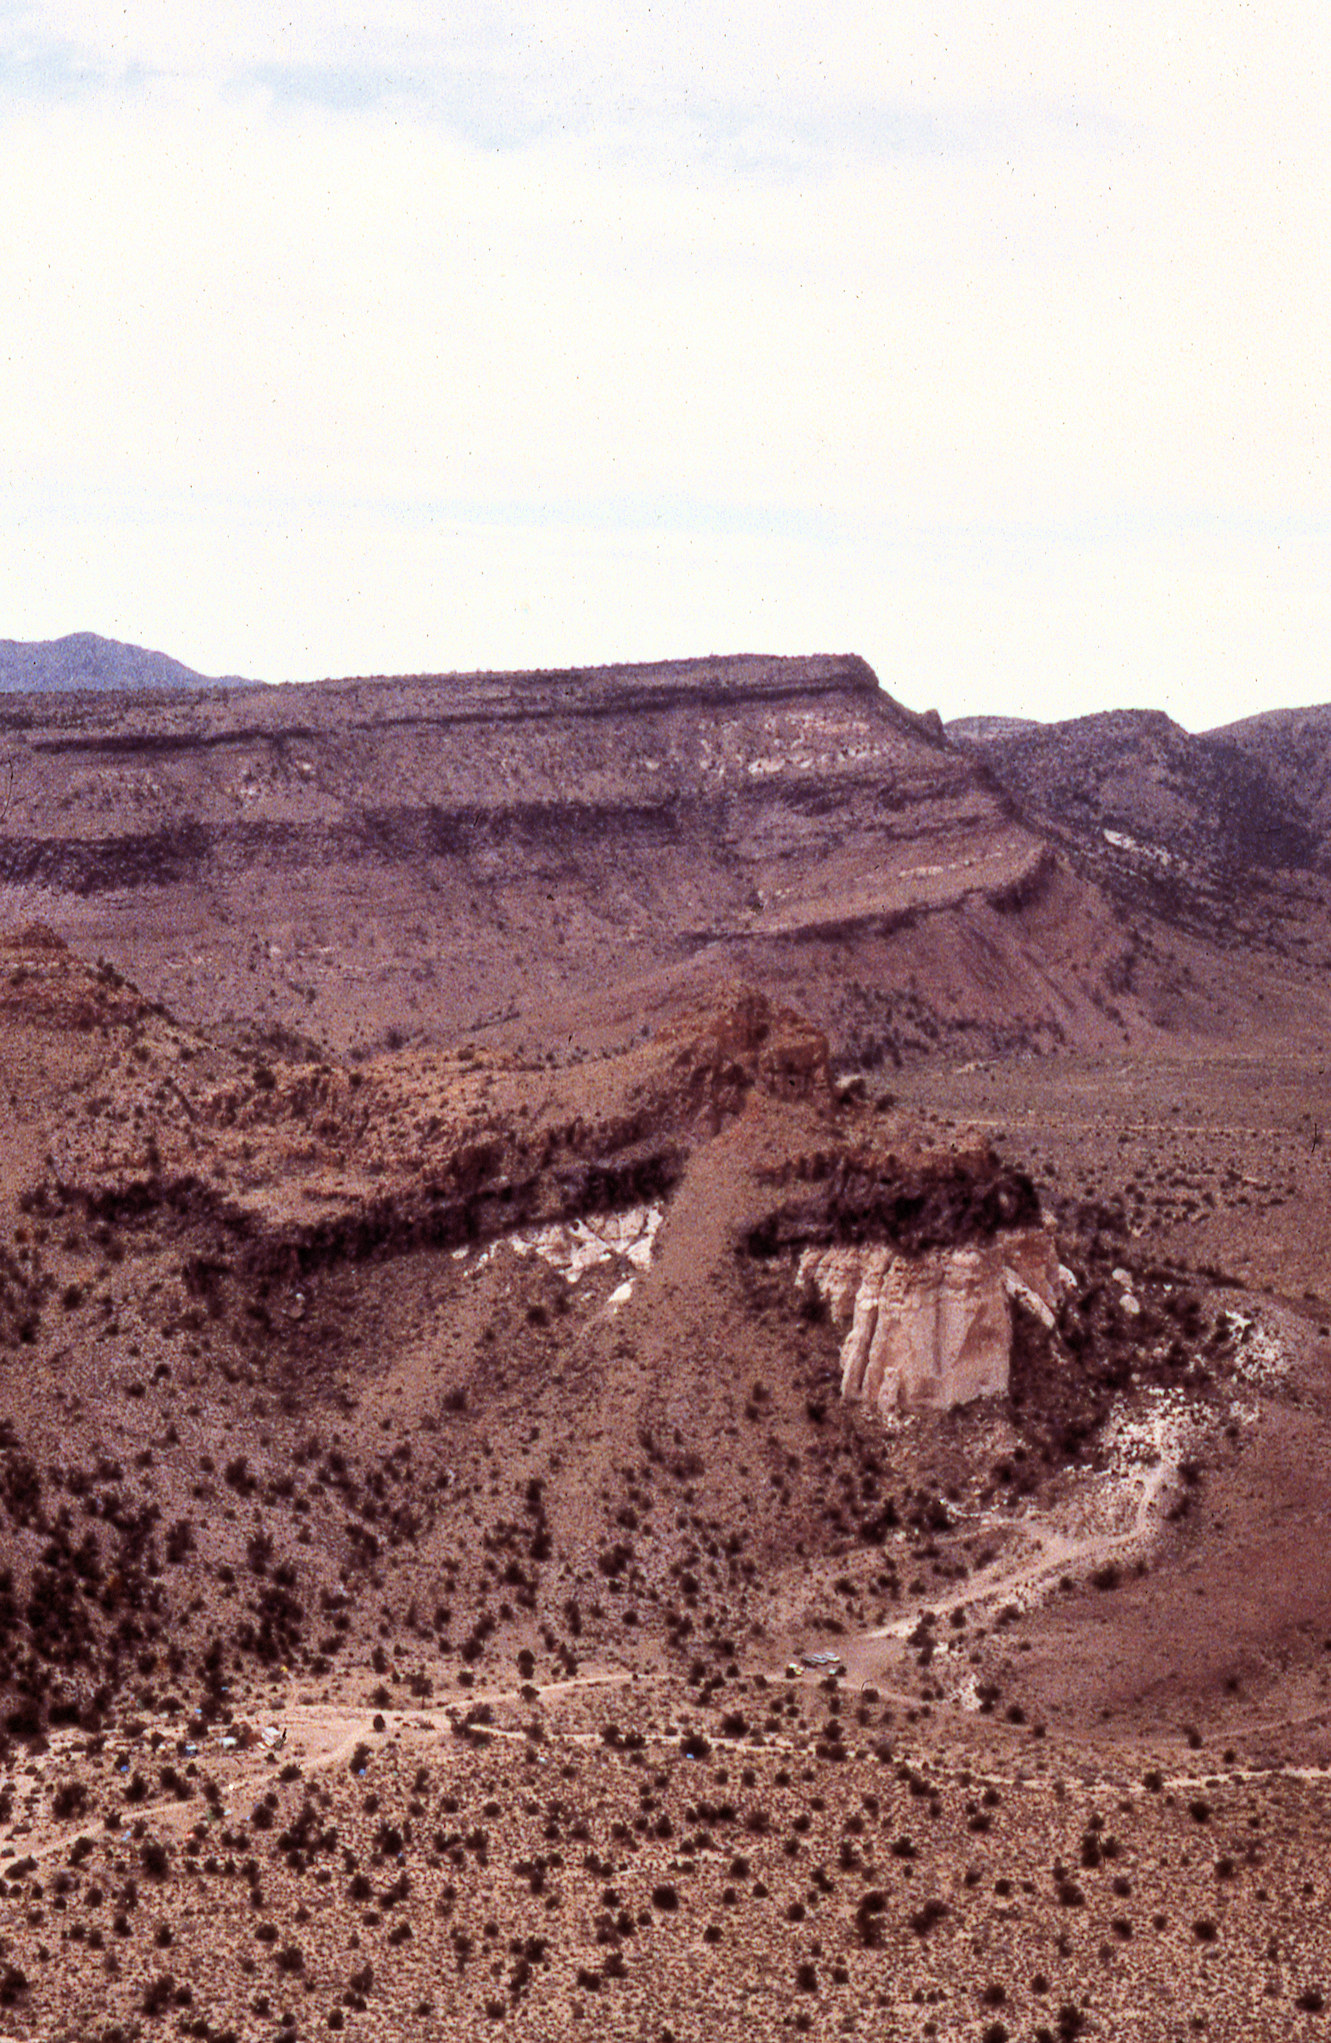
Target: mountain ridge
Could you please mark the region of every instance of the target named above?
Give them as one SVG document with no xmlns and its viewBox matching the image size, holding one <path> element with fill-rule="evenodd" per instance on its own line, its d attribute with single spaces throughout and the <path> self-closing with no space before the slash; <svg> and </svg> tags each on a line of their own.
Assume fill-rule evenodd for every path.
<svg viewBox="0 0 1331 2043">
<path fill-rule="evenodd" d="M 0 640 L 0 693 L 44 693 L 67 690 L 96 691 L 195 688 L 257 685 L 234 675 L 218 679 L 204 676 L 165 654 L 132 643 L 109 639 L 90 632 L 80 632 L 45 641 Z"/>
<path fill-rule="evenodd" d="M 14 763 L 15 791 L 0 839 L 0 904 L 16 921 L 47 920 L 78 945 L 108 954 L 179 1011 L 213 1021 L 254 1011 L 283 1028 L 325 1027 L 347 1049 L 371 1023 L 436 1038 L 481 1027 L 546 1032 L 596 1040 L 690 1000 L 717 978 L 753 977 L 779 997 L 806 1001 L 846 1054 L 895 1054 L 939 1028 L 962 1040 L 1056 1042 L 1071 1029 L 1096 1042 L 1120 1033 L 1105 975 L 1128 941 L 938 722 L 895 702 L 860 658 L 722 658 L 546 672 L 345 680 L 252 689 L 15 698 L 0 708 L 0 747 Z M 1059 971 L 1056 992 L 1036 957 L 1056 924 L 1083 962 Z"/>
<path fill-rule="evenodd" d="M 564 669 L 335 679 L 264 686 L 12 694 L 0 701 L 0 765 L 8 792 L 0 838 L 0 915 L 49 922 L 88 956 L 106 955 L 193 1024 L 295 1031 L 348 1055 L 394 1040 L 448 1041 L 477 1033 L 514 1046 L 614 1044 L 738 977 L 804 1009 L 830 1035 L 840 1068 L 956 1054 L 1098 1049 L 1167 1034 L 1232 1032 L 1256 1006 L 1270 1023 L 1322 1038 L 1322 956 L 1331 957 L 1331 763 L 1324 826 L 1302 798 L 1317 776 L 1280 766 L 1288 745 L 1264 725 L 1255 737 L 1192 736 L 1159 711 L 1120 711 L 1052 726 L 1002 720 L 967 740 L 889 696 L 862 658 L 733 655 Z"/>
</svg>

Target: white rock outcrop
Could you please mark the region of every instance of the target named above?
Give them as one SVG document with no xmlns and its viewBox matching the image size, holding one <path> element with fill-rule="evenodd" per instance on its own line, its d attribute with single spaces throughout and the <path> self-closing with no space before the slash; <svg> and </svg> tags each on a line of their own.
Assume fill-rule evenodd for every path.
<svg viewBox="0 0 1331 2043">
<path fill-rule="evenodd" d="M 609 1213 L 569 1222 L 559 1222 L 509 1235 L 509 1245 L 520 1255 L 536 1254 L 575 1284 L 586 1270 L 617 1259 L 627 1263 L 633 1270 L 644 1271 L 651 1266 L 656 1235 L 664 1214 L 662 1204 L 636 1206 L 620 1213 Z"/>
<path fill-rule="evenodd" d="M 664 1205 L 656 1203 L 569 1222 L 559 1222 L 515 1232 L 490 1245 L 471 1265 L 472 1276 L 488 1266 L 504 1245 L 522 1258 L 535 1255 L 560 1272 L 571 1286 L 576 1285 L 586 1271 L 614 1261 L 629 1273 L 605 1301 L 608 1307 L 615 1310 L 632 1296 L 634 1274 L 648 1270 L 652 1263 L 656 1237 L 664 1215 Z M 453 1251 L 458 1260 L 466 1259 L 468 1250 Z"/>
<path fill-rule="evenodd" d="M 930 1251 L 916 1257 L 901 1256 L 889 1247 L 844 1247 L 805 1250 L 798 1269 L 801 1285 L 812 1285 L 826 1302 L 835 1326 L 846 1331 L 842 1347 L 842 1394 L 890 1412 L 949 1408 L 982 1396 L 1006 1394 L 1009 1382 L 1012 1338 L 1011 1302 L 1015 1297 L 1051 1328 L 1063 1284 L 1053 1239 L 1043 1228 L 1012 1229 L 976 1246 Z"/>
</svg>

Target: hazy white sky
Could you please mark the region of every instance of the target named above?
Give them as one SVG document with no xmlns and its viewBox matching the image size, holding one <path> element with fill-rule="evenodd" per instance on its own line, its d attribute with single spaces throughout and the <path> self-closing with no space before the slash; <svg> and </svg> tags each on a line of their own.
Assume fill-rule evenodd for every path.
<svg viewBox="0 0 1331 2043">
<path fill-rule="evenodd" d="M 233 0 L 0 0 L 0 635 L 33 639 L 85 628 L 159 647 L 203 670 L 281 679 L 338 673 L 539 665 L 747 650 L 863 652 L 890 690 L 915 707 L 1051 715 L 1151 703 L 1196 729 L 1275 704 L 1331 699 L 1331 532 L 1326 397 L 1331 351 L 1331 14 L 1323 4 L 912 0 L 802 6 L 459 0 L 439 27 L 406 0 L 292 0 L 280 9 Z"/>
</svg>

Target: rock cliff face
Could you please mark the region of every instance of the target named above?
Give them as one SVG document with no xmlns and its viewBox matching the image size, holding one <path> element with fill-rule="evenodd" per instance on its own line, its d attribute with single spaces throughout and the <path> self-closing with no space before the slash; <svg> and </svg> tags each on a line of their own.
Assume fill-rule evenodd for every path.
<svg viewBox="0 0 1331 2043">
<path fill-rule="evenodd" d="M 1011 1300 L 1015 1297 L 1050 1325 L 1059 1295 L 1059 1266 L 1051 1235 L 1039 1226 L 1008 1231 L 973 1246 L 934 1249 L 918 1257 L 905 1257 L 885 1246 L 806 1250 L 799 1267 L 800 1282 L 813 1286 L 828 1306 L 837 1327 L 847 1328 L 842 1347 L 842 1395 L 874 1405 L 885 1413 L 949 1408 L 982 1397 L 1008 1393 L 1012 1340 Z"/>
<path fill-rule="evenodd" d="M 300 1032 L 336 1052 L 481 1033 L 512 1046 L 618 1043 L 739 976 L 795 1004 L 831 1033 L 835 1050 L 891 1061 L 938 1046 L 966 1050 L 1123 1040 L 1106 979 L 1126 941 L 1101 902 L 1019 820 L 976 761 L 881 691 L 861 659 L 719 659 L 560 673 L 454 676 L 118 695 L 9 695 L 0 704 L 0 918 L 47 921 L 88 956 L 101 953 L 191 1023 L 239 1017 Z"/>
</svg>

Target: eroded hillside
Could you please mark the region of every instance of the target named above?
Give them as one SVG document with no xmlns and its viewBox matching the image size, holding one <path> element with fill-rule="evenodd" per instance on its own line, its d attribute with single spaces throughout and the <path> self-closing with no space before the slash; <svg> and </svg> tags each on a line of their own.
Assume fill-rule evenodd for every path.
<svg viewBox="0 0 1331 2043">
<path fill-rule="evenodd" d="M 1223 2033 L 1297 2034 L 1330 1978 L 1304 1842 L 1322 1820 L 1325 1549 L 1308 1538 L 1326 1459 L 1325 1329 L 1190 1258 L 1113 1191 L 1110 1149 L 1095 1197 L 1051 1176 L 1047 1129 L 998 1146 L 984 1070 L 916 1072 L 909 1100 L 835 1072 L 825 1032 L 755 989 L 732 986 L 623 1050 L 577 1060 L 422 1045 L 352 1064 L 303 1044 L 209 1034 L 32 926 L 0 950 L 0 1076 L 8 1106 L 0 1265 L 0 1537 L 0 2009 L 23 2038 L 414 2036 L 644 2034 L 711 2043 L 743 2026 L 972 2037 L 1172 2033 L 1179 2008 Z M 936 1365 L 887 1394 L 878 1337 L 889 1309 Z M 1246 1212 L 1249 1192 L 1218 1179 L 1217 1226 Z M 1235 1562 L 1262 1539 L 1266 1588 Z"/>
<path fill-rule="evenodd" d="M 476 1035 L 527 1049 L 619 1043 L 736 975 L 813 1014 L 848 1055 L 895 1058 L 947 1044 L 977 1048 L 1107 1044 L 1142 1026 L 1143 1000 L 1123 997 L 1132 941 L 1095 889 L 1077 878 L 932 722 L 894 704 L 861 660 L 753 658 L 554 674 L 438 677 L 127 697 L 10 697 L 0 709 L 0 735 L 14 778 L 0 837 L 0 905 L 14 920 L 47 919 L 89 957 L 104 956 L 189 1021 L 283 1027 L 344 1055 L 351 1047 Z"/>
<path fill-rule="evenodd" d="M 1274 1042 L 1296 1034 L 1307 1044 L 1331 1042 L 1325 971 L 1331 960 L 1331 882 L 1321 790 L 1328 772 L 1322 712 L 1279 712 L 1225 730 L 1193 735 L 1157 711 L 1116 711 L 1050 724 L 979 718 L 955 726 L 957 741 L 983 764 L 1029 825 L 1058 845 L 1074 869 L 1112 905 L 1132 940 L 1125 982 L 1171 1034 L 1244 1035 L 1254 1028 Z"/>
<path fill-rule="evenodd" d="M 822 1034 L 742 989 L 628 1052 L 568 1071 L 505 1057 L 409 1051 L 356 1070 L 315 1059 L 243 1058 L 188 1030 L 36 929 L 10 941 L 0 1013 L 27 1155 L 11 1152 L 16 1225 L 4 1277 L 11 1550 L 18 1572 L 6 1682 L 19 1717 L 79 1714 L 138 1670 L 190 1688 L 217 1622 L 216 1575 L 248 1582 L 215 1672 L 236 1654 L 327 1667 L 347 1628 L 319 1626 L 331 1595 L 345 1618 L 391 1565 L 390 1605 L 437 1653 L 539 1650 L 570 1658 L 577 1640 L 640 1627 L 650 1655 L 722 1623 L 691 1566 L 724 1590 L 725 1628 L 768 1621 L 773 1573 L 852 1510 L 881 1518 L 872 1428 L 838 1406 L 837 1336 L 798 1269 L 798 1246 L 863 1242 L 918 1259 L 1039 1223 L 1031 1187 L 985 1152 L 932 1147 L 871 1105 L 837 1097 Z M 857 1474 L 836 1506 L 822 1486 L 845 1455 Z M 89 1456 L 50 1474 L 62 1447 L 86 1435 Z M 724 1565 L 698 1561 L 708 1525 L 724 1540 Z M 78 1519 L 108 1516 L 110 1548 Z M 739 1492 L 745 1528 L 723 1534 Z"/>
</svg>

